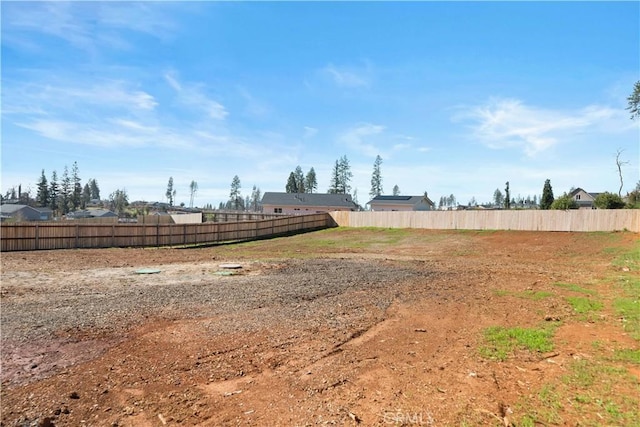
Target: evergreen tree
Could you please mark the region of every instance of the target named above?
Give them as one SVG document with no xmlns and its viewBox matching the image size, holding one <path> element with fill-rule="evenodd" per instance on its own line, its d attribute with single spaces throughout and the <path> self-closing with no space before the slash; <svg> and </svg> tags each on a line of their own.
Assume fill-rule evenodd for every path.
<svg viewBox="0 0 640 427">
<path fill-rule="evenodd" d="M 240 195 L 241 183 L 239 178 L 236 174 L 232 180 L 230 191 L 230 197 L 229 202 L 231 208 L 235 210 L 241 210 L 243 207 L 243 202 L 241 194 Z"/>
<path fill-rule="evenodd" d="M 399 196 L 401 194 L 400 189 L 398 185 L 394 185 L 393 189 L 392 190 L 392 195 L 395 196 Z"/>
<path fill-rule="evenodd" d="M 168 183 L 165 195 L 167 199 L 169 206 L 173 206 L 175 198 L 176 192 L 174 188 L 174 184 L 173 177 L 170 177 Z"/>
<path fill-rule="evenodd" d="M 70 204 L 72 189 L 71 179 L 69 176 L 68 168 L 65 164 L 61 180 L 60 189 L 60 195 L 59 208 L 63 214 L 67 214 L 70 210 L 71 204 Z"/>
<path fill-rule="evenodd" d="M 71 206 L 74 211 L 82 207 L 82 189 L 81 180 L 79 176 L 79 171 L 78 166 L 75 160 L 72 166 L 72 175 L 71 202 Z"/>
<path fill-rule="evenodd" d="M 190 203 L 189 207 L 192 208 L 193 208 L 194 199 L 195 195 L 196 194 L 198 189 L 198 183 L 192 180 L 190 184 Z"/>
<path fill-rule="evenodd" d="M 328 191 L 328 193 L 333 194 L 337 194 L 339 193 L 340 183 L 340 164 L 338 160 L 336 160 L 334 167 L 332 171 L 330 185 Z"/>
<path fill-rule="evenodd" d="M 259 188 L 254 185 L 252 189 L 252 191 L 250 201 L 250 209 L 255 212 L 259 212 L 262 210 L 261 207 L 261 192 Z"/>
<path fill-rule="evenodd" d="M 371 189 L 369 194 L 373 198 L 382 194 L 383 190 L 382 183 L 381 169 L 382 159 L 378 154 L 374 162 L 372 175 L 371 182 Z"/>
<path fill-rule="evenodd" d="M 90 179 L 89 182 L 90 190 L 91 192 L 90 197 L 91 199 L 100 200 L 100 190 L 97 181 L 94 179 Z"/>
<path fill-rule="evenodd" d="M 500 189 L 496 189 L 494 192 L 493 198 L 494 204 L 497 207 L 502 206 L 504 202 L 504 197 Z"/>
<path fill-rule="evenodd" d="M 346 194 L 350 193 L 351 189 L 350 182 L 353 176 L 350 166 L 348 158 L 344 155 L 340 158 L 339 165 L 339 189 L 338 193 L 342 194 Z"/>
<path fill-rule="evenodd" d="M 285 189 L 287 193 L 298 193 L 298 189 L 296 179 L 294 172 L 291 172 L 288 178 L 287 183 Z"/>
<path fill-rule="evenodd" d="M 37 194 L 36 199 L 38 206 L 43 207 L 47 207 L 49 204 L 49 192 L 48 183 L 46 178 L 44 169 L 42 169 L 41 177 L 37 185 Z"/>
<path fill-rule="evenodd" d="M 294 172 L 294 178 L 296 183 L 297 193 L 304 193 L 306 192 L 305 187 L 305 179 L 304 174 L 301 167 L 297 166 Z"/>
<path fill-rule="evenodd" d="M 305 178 L 305 186 L 306 192 L 310 193 L 314 193 L 317 189 L 318 183 L 317 185 L 317 180 L 315 171 L 313 167 L 311 167 Z"/>
<path fill-rule="evenodd" d="M 58 201 L 60 192 L 57 180 L 58 180 L 57 176 L 57 172 L 54 170 L 52 173 L 51 180 L 49 186 L 49 205 L 50 209 L 54 212 L 58 210 Z"/>
<path fill-rule="evenodd" d="M 510 192 L 509 183 L 507 180 L 506 185 L 505 192 L 504 205 L 505 209 L 510 209 L 511 205 L 511 201 Z"/>
<path fill-rule="evenodd" d="M 83 188 L 82 197 L 82 206 L 86 207 L 90 202 L 91 200 L 91 191 L 90 187 L 88 183 L 87 182 Z"/>
<path fill-rule="evenodd" d="M 634 85 L 633 91 L 631 95 L 627 98 L 628 104 L 627 110 L 630 110 L 631 119 L 640 118 L 640 81 L 637 81 Z"/>
<path fill-rule="evenodd" d="M 544 185 L 542 195 L 540 202 L 540 209 L 546 210 L 550 209 L 554 201 L 553 190 L 549 179 L 546 179 Z"/>
</svg>

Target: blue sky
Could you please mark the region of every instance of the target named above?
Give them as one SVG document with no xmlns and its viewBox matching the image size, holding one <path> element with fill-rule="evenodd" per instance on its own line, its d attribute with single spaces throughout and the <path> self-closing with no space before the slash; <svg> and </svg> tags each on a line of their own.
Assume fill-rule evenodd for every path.
<svg viewBox="0 0 640 427">
<path fill-rule="evenodd" d="M 163 201 L 169 178 L 173 176 L 177 202 L 189 203 L 189 183 L 199 183 L 194 205 L 227 201 L 233 175 L 239 175 L 244 196 L 256 185 L 263 191 L 284 191 L 289 173 L 300 165 L 305 173 L 313 166 L 317 174 L 320 193 L 328 190 L 333 163 L 344 154 L 349 159 L 359 202 L 368 202 L 374 157 L 381 155 L 384 194 L 391 194 L 394 184 L 407 196 L 428 193 L 433 200 L 454 193 L 459 203 L 490 201 L 496 188 L 503 190 L 508 180 L 512 196 L 540 196 L 545 179 L 550 179 L 556 196 L 576 186 L 591 192 L 618 191 L 619 181 L 615 161 L 616 150 L 622 150 L 624 190 L 631 191 L 640 178 L 640 121 L 630 121 L 626 100 L 640 75 L 640 2 L 90 2 L 2 2 L 2 192 L 19 184 L 35 193 L 42 168 L 48 178 L 77 161 L 82 182 L 96 178 L 104 198 L 117 189 L 126 189 L 130 200 Z"/>
</svg>

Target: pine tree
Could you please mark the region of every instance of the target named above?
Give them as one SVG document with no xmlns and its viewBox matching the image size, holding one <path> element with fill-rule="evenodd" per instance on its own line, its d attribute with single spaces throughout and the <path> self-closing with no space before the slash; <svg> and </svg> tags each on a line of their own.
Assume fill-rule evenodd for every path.
<svg viewBox="0 0 640 427">
<path fill-rule="evenodd" d="M 52 173 L 51 180 L 49 186 L 49 206 L 53 212 L 58 211 L 58 204 L 59 192 L 60 192 L 57 180 L 57 172 L 54 170 Z"/>
<path fill-rule="evenodd" d="M 89 183 L 88 183 L 83 187 L 82 198 L 82 205 L 86 207 L 90 202 L 91 200 L 91 191 Z"/>
<path fill-rule="evenodd" d="M 236 174 L 232 180 L 230 192 L 230 197 L 229 201 L 232 208 L 236 210 L 241 210 L 243 206 L 243 201 L 240 192 L 241 187 L 241 183 L 239 178 Z"/>
<path fill-rule="evenodd" d="M 75 160 L 72 166 L 72 173 L 71 202 L 72 208 L 74 211 L 82 207 L 82 189 L 81 180 L 79 176 L 79 171 L 78 166 Z"/>
<path fill-rule="evenodd" d="M 291 172 L 288 178 L 287 183 L 285 189 L 287 193 L 298 193 L 298 189 L 296 180 L 294 172 Z"/>
<path fill-rule="evenodd" d="M 165 195 L 167 198 L 169 206 L 173 206 L 176 193 L 176 191 L 174 188 L 174 184 L 173 177 L 170 177 L 168 182 L 167 189 L 165 193 Z"/>
<path fill-rule="evenodd" d="M 250 201 L 250 209 L 255 212 L 259 212 L 262 210 L 261 207 L 261 191 L 259 188 L 254 185 L 252 189 L 252 191 Z"/>
<path fill-rule="evenodd" d="M 44 169 L 43 168 L 39 182 L 38 180 L 37 188 L 38 186 L 36 199 L 39 207 L 47 207 L 49 204 L 49 192 L 48 183 L 46 178 Z"/>
<path fill-rule="evenodd" d="M 504 205 L 505 209 L 510 209 L 511 205 L 510 190 L 509 186 L 509 182 L 507 180 L 506 185 L 505 192 Z"/>
<path fill-rule="evenodd" d="M 394 185 L 393 189 L 392 190 L 392 195 L 395 196 L 399 196 L 401 192 L 400 193 L 400 189 L 398 185 Z"/>
<path fill-rule="evenodd" d="M 339 193 L 340 183 L 340 164 L 338 160 L 336 160 L 334 167 L 332 171 L 330 185 L 328 191 L 328 193 L 333 194 L 337 194 Z"/>
<path fill-rule="evenodd" d="M 540 209 L 546 210 L 550 209 L 554 201 L 554 197 L 552 187 L 548 178 L 544 184 L 542 195 L 540 202 Z"/>
<path fill-rule="evenodd" d="M 304 174 L 301 167 L 297 166 L 294 172 L 294 177 L 296 184 L 297 189 L 296 193 L 304 193 L 306 192 L 305 187 L 305 179 Z"/>
<path fill-rule="evenodd" d="M 346 194 L 350 193 L 351 189 L 350 182 L 353 175 L 350 166 L 348 158 L 344 154 L 339 161 L 339 181 L 338 194 Z"/>
<path fill-rule="evenodd" d="M 69 176 L 68 168 L 65 164 L 61 180 L 60 189 L 60 197 L 59 208 L 63 214 L 67 214 L 70 210 L 71 205 L 70 203 L 72 191 L 71 179 Z"/>
<path fill-rule="evenodd" d="M 374 162 L 373 171 L 371 181 L 371 189 L 369 194 L 373 198 L 382 194 L 383 190 L 382 183 L 381 169 L 382 159 L 378 154 Z"/>
<path fill-rule="evenodd" d="M 305 178 L 305 186 L 306 192 L 310 193 L 314 193 L 317 189 L 318 183 L 317 185 L 317 180 L 315 171 L 313 167 L 311 167 Z"/>
<path fill-rule="evenodd" d="M 97 181 L 94 179 L 90 179 L 89 182 L 91 193 L 90 198 L 96 200 L 100 200 L 100 190 Z"/>
</svg>

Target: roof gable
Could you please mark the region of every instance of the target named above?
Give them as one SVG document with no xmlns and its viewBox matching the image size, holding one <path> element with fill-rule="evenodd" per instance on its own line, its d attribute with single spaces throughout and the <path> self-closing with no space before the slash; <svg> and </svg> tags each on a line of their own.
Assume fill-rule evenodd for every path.
<svg viewBox="0 0 640 427">
<path fill-rule="evenodd" d="M 350 194 L 307 193 L 292 193 L 270 192 L 265 192 L 262 199 L 262 205 L 295 206 L 319 206 L 344 207 L 353 208 L 355 205 Z"/>
<path fill-rule="evenodd" d="M 373 198 L 368 204 L 389 205 L 403 205 L 414 206 L 423 203 L 425 200 L 425 196 L 410 196 L 402 195 L 392 196 L 380 195 Z M 427 196 L 427 204 L 433 206 L 434 204 Z"/>
</svg>

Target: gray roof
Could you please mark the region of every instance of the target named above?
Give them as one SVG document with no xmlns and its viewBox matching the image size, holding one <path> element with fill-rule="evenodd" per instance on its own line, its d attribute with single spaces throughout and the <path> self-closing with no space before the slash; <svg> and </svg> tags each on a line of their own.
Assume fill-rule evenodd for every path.
<svg viewBox="0 0 640 427">
<path fill-rule="evenodd" d="M 368 204 L 375 203 L 379 205 L 385 205 L 383 204 L 394 205 L 407 205 L 414 206 L 423 203 L 424 196 L 406 196 L 404 195 L 392 196 L 379 195 L 372 199 Z M 434 204 L 431 200 L 427 198 L 429 204 L 433 206 Z"/>
<path fill-rule="evenodd" d="M 4 214 L 9 215 L 13 214 L 25 208 L 29 208 L 41 213 L 50 213 L 53 211 L 49 208 L 45 207 L 32 207 L 27 205 L 21 204 L 2 204 L 0 207 L 0 213 Z"/>
<path fill-rule="evenodd" d="M 353 209 L 356 207 L 354 202 L 349 194 L 336 194 L 314 193 L 292 193 L 270 192 L 265 192 L 262 199 L 262 204 L 284 206 L 305 206 L 314 207 L 318 206 L 337 207 L 343 207 Z"/>
</svg>

